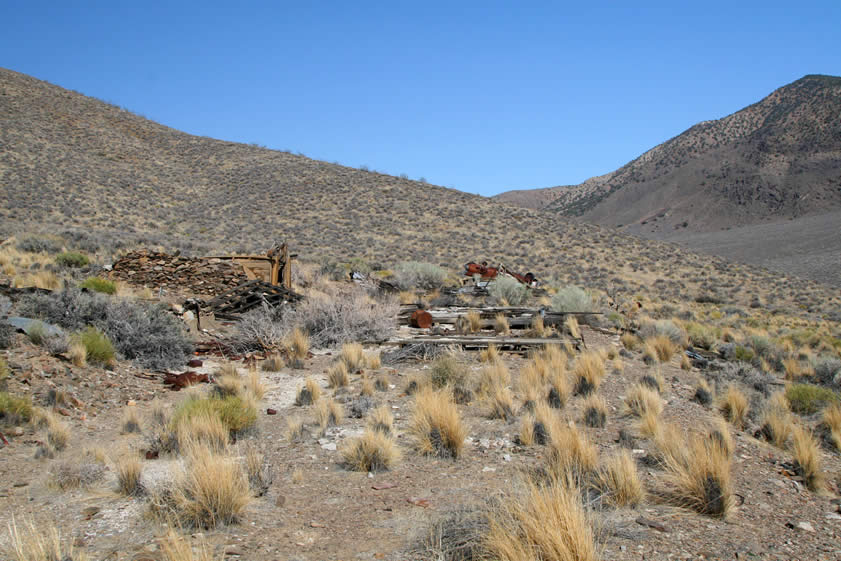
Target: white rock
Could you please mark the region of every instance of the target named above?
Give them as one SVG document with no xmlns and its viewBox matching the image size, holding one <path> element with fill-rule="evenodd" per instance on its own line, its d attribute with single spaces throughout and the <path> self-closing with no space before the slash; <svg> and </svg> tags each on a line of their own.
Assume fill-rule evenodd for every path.
<svg viewBox="0 0 841 561">
<path fill-rule="evenodd" d="M 496 470 L 496 468 L 486 466 L 481 470 L 484 472 L 495 472 Z"/>
<path fill-rule="evenodd" d="M 510 454 L 506 454 L 503 456 L 503 460 L 507 462 L 509 462 L 513 459 L 512 458 Z"/>
<path fill-rule="evenodd" d="M 324 444 L 323 445 L 322 443 L 321 448 L 329 451 L 334 451 L 338 448 L 335 442 L 329 442 Z"/>
<path fill-rule="evenodd" d="M 839 514 L 835 512 L 829 512 L 831 513 L 827 513 L 825 517 L 828 519 L 835 520 L 841 520 L 841 514 Z"/>
<path fill-rule="evenodd" d="M 815 533 L 815 530 L 813 526 L 809 522 L 805 521 L 801 521 L 796 524 L 797 528 L 811 533 Z"/>
</svg>

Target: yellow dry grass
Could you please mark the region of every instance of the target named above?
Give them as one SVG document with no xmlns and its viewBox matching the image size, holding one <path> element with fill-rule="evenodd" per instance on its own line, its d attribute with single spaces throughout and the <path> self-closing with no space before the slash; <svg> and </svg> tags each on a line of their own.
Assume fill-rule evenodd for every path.
<svg viewBox="0 0 841 561">
<path fill-rule="evenodd" d="M 550 442 L 547 448 L 546 458 L 547 470 L 558 477 L 564 477 L 568 475 L 581 476 L 594 472 L 598 463 L 598 449 L 590 442 L 585 433 L 575 426 L 558 424 L 550 430 Z"/>
<path fill-rule="evenodd" d="M 133 454 L 126 454 L 117 458 L 114 462 L 115 472 L 117 476 L 118 492 L 123 495 L 128 496 L 135 496 L 143 493 L 143 487 L 141 483 L 142 464 L 139 458 Z"/>
<path fill-rule="evenodd" d="M 490 396 L 498 388 L 509 386 L 511 378 L 510 373 L 504 363 L 500 361 L 490 363 L 486 363 L 482 368 L 480 372 L 478 390 L 480 395 L 485 396 Z"/>
<path fill-rule="evenodd" d="M 328 386 L 332 388 L 346 387 L 350 382 L 350 378 L 346 362 L 342 361 L 334 364 L 329 368 L 327 374 L 328 382 Z"/>
<path fill-rule="evenodd" d="M 448 390 L 436 390 L 426 387 L 417 392 L 410 421 L 409 430 L 414 439 L 415 448 L 422 454 L 456 458 L 461 455 L 467 431 L 457 407 Z"/>
<path fill-rule="evenodd" d="M 293 331 L 287 344 L 291 355 L 295 361 L 300 363 L 306 359 L 308 355 L 310 347 L 310 342 L 307 333 L 299 328 L 295 328 Z"/>
<path fill-rule="evenodd" d="M 296 405 L 301 406 L 311 405 L 319 400 L 321 396 L 321 388 L 313 377 L 308 377 L 303 385 L 298 390 L 296 397 Z"/>
<path fill-rule="evenodd" d="M 628 391 L 624 401 L 626 411 L 630 414 L 641 418 L 650 412 L 655 416 L 659 416 L 663 409 L 663 403 L 659 393 L 650 387 L 640 383 L 636 383 Z"/>
<path fill-rule="evenodd" d="M 496 334 L 501 335 L 506 335 L 510 334 L 510 328 L 508 320 L 506 316 L 502 313 L 498 313 L 495 317 L 494 322 L 494 330 Z"/>
<path fill-rule="evenodd" d="M 495 344 L 490 343 L 487 348 L 482 350 L 479 354 L 479 358 L 480 362 L 487 363 L 494 363 L 499 361 L 500 357 L 498 349 Z"/>
<path fill-rule="evenodd" d="M 727 421 L 739 428 L 743 428 L 747 420 L 747 415 L 749 407 L 747 398 L 741 390 L 734 385 L 730 385 L 725 393 L 720 400 L 719 405 L 719 410 Z"/>
<path fill-rule="evenodd" d="M 470 333 L 476 333 L 480 331 L 482 325 L 481 316 L 479 312 L 474 310 L 470 310 L 465 316 L 468 328 Z"/>
<path fill-rule="evenodd" d="M 362 369 L 366 366 L 366 359 L 362 345 L 358 343 L 347 343 L 342 345 L 339 357 L 339 359 L 345 367 L 347 372 L 356 372 Z"/>
<path fill-rule="evenodd" d="M 168 528 L 166 535 L 160 541 L 160 547 L 164 557 L 164 561 L 222 561 L 223 557 L 213 555 L 213 549 L 202 538 L 196 546 L 195 546 L 188 540 L 181 536 L 172 528 Z"/>
<path fill-rule="evenodd" d="M 623 450 L 608 458 L 597 471 L 594 478 L 594 486 L 600 493 L 606 502 L 615 507 L 634 507 L 640 504 L 645 496 L 645 490 L 641 480 L 634 460 L 628 450 Z"/>
<path fill-rule="evenodd" d="M 581 501 L 581 491 L 573 481 L 567 478 L 559 478 L 544 484 L 525 482 L 521 491 L 508 497 L 500 503 L 499 507 L 489 513 L 489 528 L 482 544 L 489 554 L 489 558 L 502 561 L 532 561 L 536 559 L 563 561 L 596 561 L 600 557 L 591 520 Z"/>
<path fill-rule="evenodd" d="M 579 325 L 577 319 L 573 316 L 568 316 L 564 324 L 566 329 L 573 338 L 577 339 L 581 339 L 581 334 Z"/>
<path fill-rule="evenodd" d="M 341 452 L 344 462 L 348 469 L 355 471 L 376 472 L 390 469 L 399 461 L 401 454 L 394 440 L 390 435 L 378 430 L 367 429 L 362 436 L 352 439 L 342 448 Z"/>
<path fill-rule="evenodd" d="M 71 541 L 62 540 L 60 533 L 54 525 L 36 526 L 33 520 L 28 521 L 19 528 L 13 515 L 8 527 L 10 541 L 9 554 L 14 561 L 62 561 L 69 558 L 75 561 L 88 561 L 89 557 L 82 552 L 74 551 Z"/>
<path fill-rule="evenodd" d="M 87 361 L 87 350 L 85 346 L 81 341 L 75 340 L 70 345 L 67 353 L 68 357 L 73 365 L 79 367 L 85 366 Z"/>
<path fill-rule="evenodd" d="M 392 433 L 393 429 L 393 423 L 394 419 L 390 409 L 386 404 L 373 410 L 368 416 L 366 422 L 366 426 L 369 430 L 378 431 L 388 435 Z"/>
<path fill-rule="evenodd" d="M 344 411 L 341 405 L 330 397 L 320 399 L 316 404 L 314 410 L 315 420 L 316 424 L 320 427 L 322 434 L 330 427 L 339 425 L 344 418 Z"/>
<path fill-rule="evenodd" d="M 679 348 L 667 335 L 656 335 L 646 339 L 644 343 L 644 355 L 654 360 L 662 363 L 669 362 L 674 355 L 678 352 Z"/>
<path fill-rule="evenodd" d="M 262 370 L 270 372 L 277 372 L 283 369 L 285 363 L 282 356 L 278 353 L 271 353 L 261 364 Z"/>
<path fill-rule="evenodd" d="M 825 477 L 822 472 L 820 447 L 817 440 L 809 429 L 797 424 L 792 429 L 792 443 L 791 450 L 794 457 L 796 472 L 803 478 L 805 485 L 812 491 L 821 492 L 825 490 Z"/>
<path fill-rule="evenodd" d="M 575 393 L 586 395 L 592 392 L 597 391 L 605 375 L 605 367 L 603 359 L 598 352 L 592 351 L 588 351 L 579 356 L 575 363 L 573 370 L 573 376 L 575 380 Z"/>
<path fill-rule="evenodd" d="M 833 403 L 824 409 L 822 416 L 822 424 L 829 432 L 831 440 L 836 449 L 841 451 L 841 403 Z"/>
</svg>

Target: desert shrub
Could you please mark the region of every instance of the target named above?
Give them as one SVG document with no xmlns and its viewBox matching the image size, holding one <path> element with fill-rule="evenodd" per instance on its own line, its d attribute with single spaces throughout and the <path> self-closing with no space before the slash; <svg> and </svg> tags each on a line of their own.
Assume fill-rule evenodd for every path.
<svg viewBox="0 0 841 561">
<path fill-rule="evenodd" d="M 362 436 L 349 441 L 342 450 L 342 457 L 347 468 L 356 471 L 362 471 L 373 472 L 387 470 L 394 466 L 400 458 L 400 452 L 394 440 L 389 434 L 382 431 L 369 429 L 364 432 Z"/>
<path fill-rule="evenodd" d="M 670 320 L 656 320 L 658 321 L 644 323 L 640 329 L 640 333 L 643 339 L 647 339 L 655 337 L 667 337 L 673 343 L 678 346 L 683 347 L 687 346 L 688 341 L 686 331 L 674 322 Z"/>
<path fill-rule="evenodd" d="M 90 262 L 89 258 L 84 254 L 77 252 L 64 252 L 57 255 L 55 259 L 56 264 L 64 267 L 73 268 L 80 268 L 89 264 Z"/>
<path fill-rule="evenodd" d="M 723 356 L 725 360 L 741 362 L 751 362 L 756 355 L 753 349 L 749 347 L 733 343 L 725 343 L 718 346 L 718 352 Z"/>
<path fill-rule="evenodd" d="M 779 448 L 784 448 L 789 436 L 791 432 L 793 422 L 790 414 L 788 410 L 777 407 L 768 407 L 762 416 L 760 432 L 761 436 Z"/>
<path fill-rule="evenodd" d="M 551 309 L 556 312 L 586 312 L 595 311 L 593 299 L 589 293 L 582 289 L 573 285 L 569 285 L 558 290 L 551 300 Z"/>
<path fill-rule="evenodd" d="M 836 450 L 841 451 L 841 403 L 836 402 L 824 409 L 820 425 L 825 432 L 829 442 Z"/>
<path fill-rule="evenodd" d="M 35 294 L 21 301 L 20 314 L 35 317 L 70 330 L 80 330 L 88 326 L 94 326 L 100 330 L 110 339 L 117 351 L 126 358 L 137 362 L 144 367 L 157 370 L 177 367 L 184 364 L 192 352 L 192 344 L 179 321 L 167 311 L 163 305 L 151 305 L 144 302 L 127 300 L 111 300 L 98 293 L 84 293 L 77 289 L 69 288 L 49 294 Z"/>
<path fill-rule="evenodd" d="M 686 326 L 687 335 L 692 346 L 698 347 L 703 349 L 712 350 L 718 339 L 715 329 L 699 323 L 693 322 L 689 322 Z"/>
<path fill-rule="evenodd" d="M 336 293 L 315 295 L 300 303 L 290 316 L 291 322 L 308 332 L 314 347 L 327 347 L 349 342 L 387 339 L 396 329 L 396 318 L 399 307 L 397 299 L 390 297 L 375 300 L 360 290 L 355 290 L 345 294 Z"/>
<path fill-rule="evenodd" d="M 108 365 L 113 363 L 115 359 L 115 351 L 113 345 L 107 336 L 98 329 L 90 325 L 78 334 L 79 340 L 85 348 L 87 360 L 103 365 Z"/>
<path fill-rule="evenodd" d="M 344 410 L 341 405 L 332 398 L 328 397 L 318 401 L 314 409 L 314 413 L 316 424 L 320 427 L 322 434 L 330 427 L 338 426 L 344 418 Z"/>
<path fill-rule="evenodd" d="M 142 432 L 141 423 L 136 406 L 132 405 L 125 408 L 121 421 L 121 433 L 125 434 L 138 433 Z"/>
<path fill-rule="evenodd" d="M 785 394 L 790 403 L 792 411 L 799 414 L 806 415 L 816 413 L 828 405 L 839 401 L 838 394 L 829 389 L 810 384 L 805 384 L 795 383 L 788 386 Z"/>
<path fill-rule="evenodd" d="M 378 431 L 388 435 L 392 433 L 394 419 L 392 413 L 387 405 L 383 405 L 373 410 L 371 414 L 368 417 L 366 423 L 367 428 L 373 431 Z"/>
<path fill-rule="evenodd" d="M 594 486 L 602 496 L 602 500 L 615 507 L 634 507 L 640 504 L 645 496 L 645 490 L 639 476 L 635 462 L 628 450 L 622 450 L 608 459 L 596 472 L 594 479 Z"/>
<path fill-rule="evenodd" d="M 0 315 L 0 350 L 5 349 L 10 349 L 13 343 L 16 331 L 14 327 L 2 321 L 2 317 Z"/>
<path fill-rule="evenodd" d="M 267 460 L 265 456 L 256 445 L 251 444 L 246 447 L 244 458 L 245 471 L 247 475 L 250 487 L 254 496 L 259 497 L 265 495 L 273 481 L 274 475 L 271 465 Z"/>
<path fill-rule="evenodd" d="M 436 391 L 429 388 L 423 388 L 416 395 L 410 423 L 410 432 L 414 436 L 416 449 L 423 454 L 444 457 L 458 458 L 462 450 L 467 432 L 456 405 L 447 390 Z"/>
<path fill-rule="evenodd" d="M 108 307 L 108 313 L 104 324 L 98 325 L 113 343 L 122 356 L 152 370 L 162 370 L 182 366 L 191 356 L 193 349 L 192 343 L 179 320 L 169 313 L 162 304 L 153 305 L 127 300 L 117 300 Z"/>
<path fill-rule="evenodd" d="M 62 249 L 62 244 L 60 240 L 51 237 L 35 236 L 28 236 L 18 241 L 16 247 L 21 251 L 32 253 L 47 253 L 52 254 L 60 252 Z"/>
<path fill-rule="evenodd" d="M 595 538 L 595 530 L 581 499 L 583 492 L 570 478 L 559 478 L 544 484 L 526 482 L 523 489 L 502 500 L 497 508 L 489 512 L 489 529 L 482 543 L 483 547 L 487 552 L 487 557 L 470 557 L 476 559 L 485 558 L 503 561 L 519 561 L 529 559 L 568 561 L 594 561 L 600 557 Z"/>
<path fill-rule="evenodd" d="M 20 530 L 13 516 L 8 526 L 10 542 L 9 553 L 9 558 L 15 561 L 88 561 L 89 557 L 82 552 L 74 551 L 72 540 L 63 540 L 58 530 L 52 525 L 45 527 L 40 526 L 36 527 L 34 521 L 30 521 Z"/>
<path fill-rule="evenodd" d="M 100 293 L 111 295 L 115 294 L 117 290 L 116 284 L 112 281 L 98 277 L 89 277 L 79 285 L 80 288 L 89 290 Z"/>
<path fill-rule="evenodd" d="M 244 351 L 260 350 L 265 346 L 271 348 L 278 348 L 282 345 L 290 330 L 289 322 L 283 320 L 290 309 L 286 306 L 270 306 L 264 303 L 263 305 L 245 313 L 237 323 L 233 343 L 236 347 Z"/>
<path fill-rule="evenodd" d="M 440 289 L 445 285 L 448 273 L 445 269 L 433 264 L 417 262 L 402 262 L 397 265 L 394 270 L 395 278 L 395 284 L 402 290 L 409 290 L 413 289 L 430 290 Z"/>
<path fill-rule="evenodd" d="M 814 367 L 815 377 L 817 381 L 823 384 L 837 387 L 841 385 L 841 359 L 830 357 L 823 357 L 816 362 Z"/>
<path fill-rule="evenodd" d="M 8 425 L 17 425 L 30 420 L 33 413 L 33 409 L 29 397 L 17 397 L 12 395 L 7 392 L 0 392 L 0 421 Z"/>
<path fill-rule="evenodd" d="M 513 277 L 502 275 L 496 278 L 488 287 L 488 293 L 493 300 L 498 303 L 506 302 L 511 306 L 520 306 L 528 300 L 528 288 Z"/>
</svg>

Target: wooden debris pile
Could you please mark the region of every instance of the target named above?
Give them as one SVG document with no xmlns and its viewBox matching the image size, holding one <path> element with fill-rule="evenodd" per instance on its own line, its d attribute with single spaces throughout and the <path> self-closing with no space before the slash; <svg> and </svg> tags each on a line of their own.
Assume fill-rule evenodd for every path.
<svg viewBox="0 0 841 561">
<path fill-rule="evenodd" d="M 121 280 L 137 286 L 144 286 L 154 289 L 185 290 L 197 295 L 212 297 L 223 293 L 247 281 L 248 277 L 240 264 L 232 261 L 215 258 L 193 258 L 145 250 L 140 250 L 126 254 L 113 264 L 110 277 L 115 280 Z"/>
<path fill-rule="evenodd" d="M 217 319 L 237 319 L 239 315 L 265 303 L 272 306 L 278 306 L 286 302 L 295 302 L 301 299 L 300 295 L 280 285 L 274 285 L 258 280 L 251 280 L 227 291 L 206 303 L 205 307 L 214 314 Z"/>
</svg>

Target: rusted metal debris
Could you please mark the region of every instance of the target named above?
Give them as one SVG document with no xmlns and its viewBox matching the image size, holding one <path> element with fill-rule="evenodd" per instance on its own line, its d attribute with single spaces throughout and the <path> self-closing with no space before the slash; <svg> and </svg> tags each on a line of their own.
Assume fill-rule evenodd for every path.
<svg viewBox="0 0 841 561">
<path fill-rule="evenodd" d="M 493 267 L 484 262 L 480 264 L 474 262 L 470 262 L 465 265 L 464 275 L 472 279 L 477 275 L 484 281 L 496 278 L 500 275 L 507 275 L 514 278 L 528 287 L 536 288 L 538 284 L 538 280 L 533 273 L 529 272 L 524 275 L 510 270 L 501 264 L 497 267 Z"/>
<path fill-rule="evenodd" d="M 423 328 L 425 329 L 431 327 L 433 322 L 433 319 L 431 314 L 425 310 L 421 309 L 416 309 L 411 315 L 409 319 L 409 326 L 416 328 Z"/>
<path fill-rule="evenodd" d="M 178 374 L 166 374 L 163 381 L 164 385 L 170 386 L 170 390 L 178 391 L 191 385 L 199 383 L 209 383 L 210 381 L 208 374 L 200 374 L 193 371 L 189 371 Z"/>
</svg>

